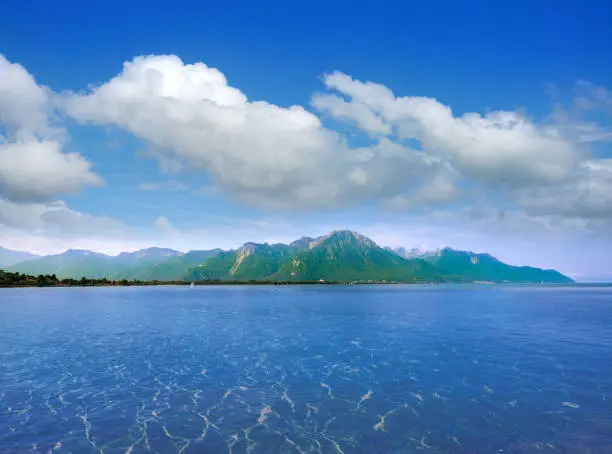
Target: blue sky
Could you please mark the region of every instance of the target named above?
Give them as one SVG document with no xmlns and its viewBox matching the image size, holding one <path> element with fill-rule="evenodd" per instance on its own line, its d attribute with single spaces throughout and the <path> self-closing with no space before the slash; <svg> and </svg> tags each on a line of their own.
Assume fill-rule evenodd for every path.
<svg viewBox="0 0 612 454">
<path fill-rule="evenodd" d="M 72 246 L 114 253 L 153 244 L 188 249 L 237 246 L 246 241 L 286 241 L 339 228 L 356 229 L 385 245 L 435 247 L 444 245 L 490 252 L 509 262 L 557 268 L 580 279 L 599 278 L 612 271 L 612 155 L 609 129 L 612 110 L 612 61 L 610 54 L 612 8 L 607 1 L 517 2 L 502 8 L 491 2 L 403 2 L 379 4 L 360 2 L 273 2 L 177 5 L 164 2 L 76 2 L 10 1 L 2 5 L 0 29 L 0 132 L 0 245 L 50 254 Z"/>
</svg>

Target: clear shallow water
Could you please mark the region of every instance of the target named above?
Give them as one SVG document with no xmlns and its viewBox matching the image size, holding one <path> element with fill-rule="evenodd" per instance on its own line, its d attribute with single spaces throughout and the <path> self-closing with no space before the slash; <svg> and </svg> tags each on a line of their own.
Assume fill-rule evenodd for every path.
<svg viewBox="0 0 612 454">
<path fill-rule="evenodd" d="M 612 288 L 565 289 L 451 286 L 307 287 L 170 287 L 70 289 L 4 289 L 0 291 L 0 452 L 137 452 L 368 453 L 417 452 L 448 453 L 612 453 Z"/>
</svg>

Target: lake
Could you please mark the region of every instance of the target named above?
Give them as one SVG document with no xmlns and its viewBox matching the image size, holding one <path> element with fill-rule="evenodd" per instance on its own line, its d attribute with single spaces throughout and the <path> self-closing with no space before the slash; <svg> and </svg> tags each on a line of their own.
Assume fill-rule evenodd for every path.
<svg viewBox="0 0 612 454">
<path fill-rule="evenodd" d="M 198 453 L 497 453 L 612 453 L 612 289 L 493 286 L 247 286 L 0 289 L 0 452 Z"/>
</svg>

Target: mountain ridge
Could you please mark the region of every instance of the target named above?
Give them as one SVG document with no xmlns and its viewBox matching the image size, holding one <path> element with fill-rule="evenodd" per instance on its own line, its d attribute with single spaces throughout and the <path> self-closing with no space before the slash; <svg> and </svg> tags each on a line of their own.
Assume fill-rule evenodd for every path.
<svg viewBox="0 0 612 454">
<path fill-rule="evenodd" d="M 346 230 L 336 230 L 316 238 L 304 236 L 288 244 L 277 243 L 273 244 L 248 242 L 237 248 L 228 250 L 216 249 L 182 252 L 173 249 L 154 247 L 112 256 L 91 251 L 70 249 L 61 254 L 38 257 L 6 267 L 6 271 L 35 275 L 54 274 L 61 278 L 98 278 L 144 280 L 266 280 L 277 281 L 298 280 L 404 282 L 525 282 L 570 283 L 575 281 L 554 270 L 545 270 L 533 267 L 507 265 L 489 254 L 456 250 L 449 247 L 428 251 L 418 248 L 409 249 L 381 247 L 373 240 L 357 232 Z"/>
<path fill-rule="evenodd" d="M 12 266 L 18 263 L 28 260 L 36 259 L 41 256 L 27 252 L 11 250 L 0 246 L 0 267 L 5 267 Z"/>
</svg>

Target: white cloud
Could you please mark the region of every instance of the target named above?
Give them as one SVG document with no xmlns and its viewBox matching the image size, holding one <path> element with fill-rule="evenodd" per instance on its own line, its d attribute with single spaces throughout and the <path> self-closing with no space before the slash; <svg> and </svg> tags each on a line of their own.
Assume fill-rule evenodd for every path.
<svg viewBox="0 0 612 454">
<path fill-rule="evenodd" d="M 528 188 L 518 191 L 518 202 L 529 214 L 542 216 L 551 215 L 560 215 L 570 218 L 584 219 L 593 221 L 593 228 L 599 225 L 612 226 L 612 159 L 598 159 L 583 162 L 571 181 L 564 184 L 551 187 L 537 188 Z M 606 221 L 605 224 L 596 221 Z"/>
<path fill-rule="evenodd" d="M 50 124 L 50 95 L 63 111 L 81 122 L 118 126 L 147 142 L 147 153 L 159 160 L 161 171 L 171 173 L 198 170 L 208 173 L 213 190 L 258 208 L 286 210 L 342 208 L 374 201 L 389 209 L 403 211 L 438 205 L 427 220 L 452 224 L 469 218 L 483 225 L 493 223 L 508 230 L 527 228 L 546 232 L 552 229 L 606 230 L 612 225 L 610 162 L 592 157 L 584 147 L 587 142 L 606 140 L 610 134 L 597 123 L 568 116 L 546 124 L 533 121 L 521 113 L 509 111 L 458 114 L 436 99 L 424 97 L 398 97 L 384 85 L 356 80 L 343 73 L 332 73 L 323 78 L 329 92 L 314 95 L 312 106 L 333 118 L 353 124 L 371 137 L 373 145 L 350 147 L 343 135 L 323 126 L 319 117 L 300 106 L 282 107 L 263 101 L 249 101 L 244 93 L 230 85 L 222 73 L 201 63 L 185 64 L 176 56 L 147 56 L 125 63 L 122 72 L 107 82 L 86 92 L 55 95 L 40 85 L 21 67 L 0 59 L 0 70 L 12 76 L 0 81 L 0 120 L 7 128 L 7 141 L 0 143 L 0 195 L 17 210 L 42 212 L 23 221 L 21 227 L 59 234 L 61 227 L 69 231 L 71 222 L 84 226 L 81 230 L 101 228 L 104 221 L 54 205 L 54 199 L 103 182 L 83 156 L 62 152 L 62 130 Z M 610 96 L 606 89 L 582 84 L 574 110 L 585 112 L 608 108 Z M 139 189 L 181 191 L 188 187 L 174 175 L 172 180 L 160 183 L 143 182 Z M 164 216 L 154 223 L 170 240 L 175 231 Z M 0 223 L 20 225 L 5 207 Z M 206 232 L 229 235 L 226 228 Z M 410 149 L 407 138 L 419 144 Z"/>
<path fill-rule="evenodd" d="M 45 203 L 16 203 L 6 200 L 0 199 L 0 225 L 16 231 L 35 233 L 51 236 L 97 236 L 101 233 L 109 237 L 122 235 L 126 230 L 122 223 L 106 218 L 93 216 L 70 209 L 64 202 L 60 201 Z"/>
<path fill-rule="evenodd" d="M 346 121 L 353 122 L 363 130 L 375 137 L 382 135 L 384 136 L 392 134 L 392 127 L 388 124 L 384 122 L 382 118 L 364 104 L 357 104 L 349 102 L 338 96 L 326 94 L 316 94 L 312 97 L 311 104 L 320 111 L 328 112 L 332 117 Z"/>
<path fill-rule="evenodd" d="M 61 146 L 58 142 L 45 140 L 39 141 L 33 140 L 28 142 L 0 143 L 0 195 L 14 201 L 36 201 L 53 200 L 59 196 L 78 192 L 84 186 L 98 186 L 104 183 L 102 179 L 90 170 L 91 164 L 77 153 L 66 154 L 61 151 Z"/>
<path fill-rule="evenodd" d="M 4 125 L 12 138 L 25 140 L 31 138 L 32 134 L 45 132 L 49 129 L 48 118 L 50 103 L 47 89 L 38 85 L 32 76 L 21 65 L 9 62 L 4 56 L 0 54 L 0 124 Z"/>
<path fill-rule="evenodd" d="M 602 125 L 600 120 L 612 114 L 612 94 L 604 87 L 595 85 L 585 81 L 578 81 L 571 90 L 562 90 L 554 84 L 548 84 L 548 93 L 555 104 L 550 117 L 557 127 L 568 137 L 577 143 L 586 144 L 597 142 L 607 142 L 612 141 L 612 128 Z"/>
<path fill-rule="evenodd" d="M 575 144 L 562 137 L 557 128 L 549 126 L 538 126 L 517 112 L 497 111 L 482 115 L 478 113 L 467 113 L 459 117 L 454 115 L 451 108 L 432 98 L 422 97 L 397 97 L 386 87 L 375 83 L 358 81 L 343 73 L 336 72 L 325 76 L 324 80 L 326 87 L 348 97 L 350 101 L 345 101 L 333 94 L 319 94 L 314 99 L 314 105 L 341 119 L 350 118 L 366 131 L 372 132 L 372 116 L 394 130 L 399 139 L 417 139 L 424 151 L 447 160 L 467 177 L 499 186 L 514 186 L 529 183 L 546 183 L 562 181 L 572 174 L 578 164 L 580 153 Z M 375 124 L 374 130 L 380 131 L 384 129 L 380 124 Z M 338 114 L 337 106 L 342 100 L 342 111 Z M 365 115 L 366 108 L 372 115 Z"/>
<path fill-rule="evenodd" d="M 242 202 L 261 207 L 274 209 L 331 208 L 370 199 L 407 195 L 424 181 L 423 175 L 434 175 L 443 166 L 423 153 L 397 146 L 393 156 L 387 158 L 385 150 L 390 148 L 390 144 L 382 143 L 371 149 L 351 150 L 340 135 L 322 126 L 318 117 L 299 106 L 284 108 L 262 101 L 248 101 L 243 93 L 229 85 L 222 73 L 201 63 L 186 66 L 177 56 L 151 56 L 137 58 L 125 64 L 122 73 L 89 93 L 69 95 L 64 101 L 65 111 L 76 119 L 93 123 L 118 125 L 145 140 L 172 162 L 186 162 L 209 173 L 215 185 Z"/>
<path fill-rule="evenodd" d="M 595 184 L 585 177 L 585 162 L 598 162 L 589 157 L 581 142 L 602 139 L 602 129 L 590 123 L 560 124 L 537 124 L 518 112 L 501 111 L 455 115 L 449 107 L 432 98 L 420 97 L 397 97 L 388 87 L 370 82 L 361 82 L 339 72 L 324 76 L 326 88 L 337 93 L 316 94 L 312 100 L 313 106 L 340 120 L 351 122 L 376 139 L 372 146 L 350 148 L 341 135 L 322 126 L 320 119 L 300 106 L 284 108 L 262 101 L 249 101 L 241 91 L 230 86 L 222 73 L 201 63 L 186 65 L 177 56 L 147 56 L 125 63 L 122 73 L 89 92 L 64 96 L 63 106 L 67 113 L 80 121 L 119 126 L 147 141 L 163 167 L 170 161 L 174 172 L 183 168 L 198 168 L 209 173 L 215 187 L 240 201 L 260 208 L 288 210 L 344 207 L 372 200 L 382 201 L 386 207 L 402 210 L 425 204 L 446 204 L 463 195 L 464 188 L 489 194 L 491 199 L 515 208 L 525 206 L 523 194 L 527 191 L 540 194 L 555 188 Z M 420 151 L 401 145 L 407 139 L 415 139 L 420 145 Z M 597 89 L 597 100 L 606 99 L 607 94 Z M 568 210 L 558 209 L 546 215 L 562 215 Z M 607 188 L 608 181 L 599 179 L 597 184 Z M 581 189 L 586 198 L 595 192 Z M 152 185 L 144 184 L 141 189 L 154 189 Z"/>
<path fill-rule="evenodd" d="M 102 179 L 91 171 L 91 164 L 78 153 L 64 153 L 62 149 L 66 136 L 65 131 L 51 122 L 52 106 L 50 90 L 37 84 L 34 78 L 19 64 L 11 63 L 0 54 L 0 125 L 7 137 L 0 136 L 0 237 L 3 246 L 42 252 L 37 246 L 46 245 L 43 249 L 51 253 L 63 241 L 77 242 L 90 240 L 95 242 L 101 231 L 107 238 L 120 237 L 126 229 L 120 222 L 71 210 L 64 202 L 56 200 L 59 196 L 77 193 L 83 186 L 96 186 L 103 183 Z"/>
<path fill-rule="evenodd" d="M 582 82 L 575 89 L 572 114 L 559 108 L 553 113 L 554 124 L 535 124 L 518 112 L 498 111 L 485 114 L 471 113 L 455 116 L 450 108 L 432 98 L 414 97 L 397 97 L 386 87 L 370 82 L 360 82 L 343 73 L 334 73 L 324 77 L 326 87 L 348 97 L 348 101 L 334 94 L 317 94 L 312 104 L 339 119 L 353 121 L 366 132 L 373 134 L 387 133 L 389 139 L 416 139 L 425 153 L 440 159 L 455 171 L 456 185 L 449 184 L 451 178 L 430 177 L 429 190 L 418 190 L 410 196 L 398 194 L 388 202 L 388 206 L 404 209 L 414 206 L 410 201 L 421 193 L 448 194 L 448 200 L 452 199 L 457 187 L 470 186 L 473 192 L 495 204 L 506 207 L 503 223 L 511 226 L 520 224 L 532 228 L 560 229 L 571 228 L 596 231 L 612 231 L 612 160 L 593 158 L 584 147 L 586 143 L 608 141 L 612 136 L 609 129 L 594 121 L 585 121 L 582 114 L 593 111 L 610 112 L 612 98 L 606 89 Z M 456 222 L 458 214 L 455 209 L 454 217 Z"/>
<path fill-rule="evenodd" d="M 49 120 L 51 103 L 49 96 L 49 90 L 38 85 L 32 76 L 22 66 L 9 62 L 0 54 L 0 126 L 4 126 L 8 138 L 0 138 L 0 196 L 15 201 L 46 201 L 55 199 L 59 196 L 74 193 L 84 186 L 94 186 L 102 184 L 102 179 L 91 171 L 91 164 L 77 153 L 62 153 L 62 140 L 65 133 L 61 128 L 51 126 Z"/>
</svg>

